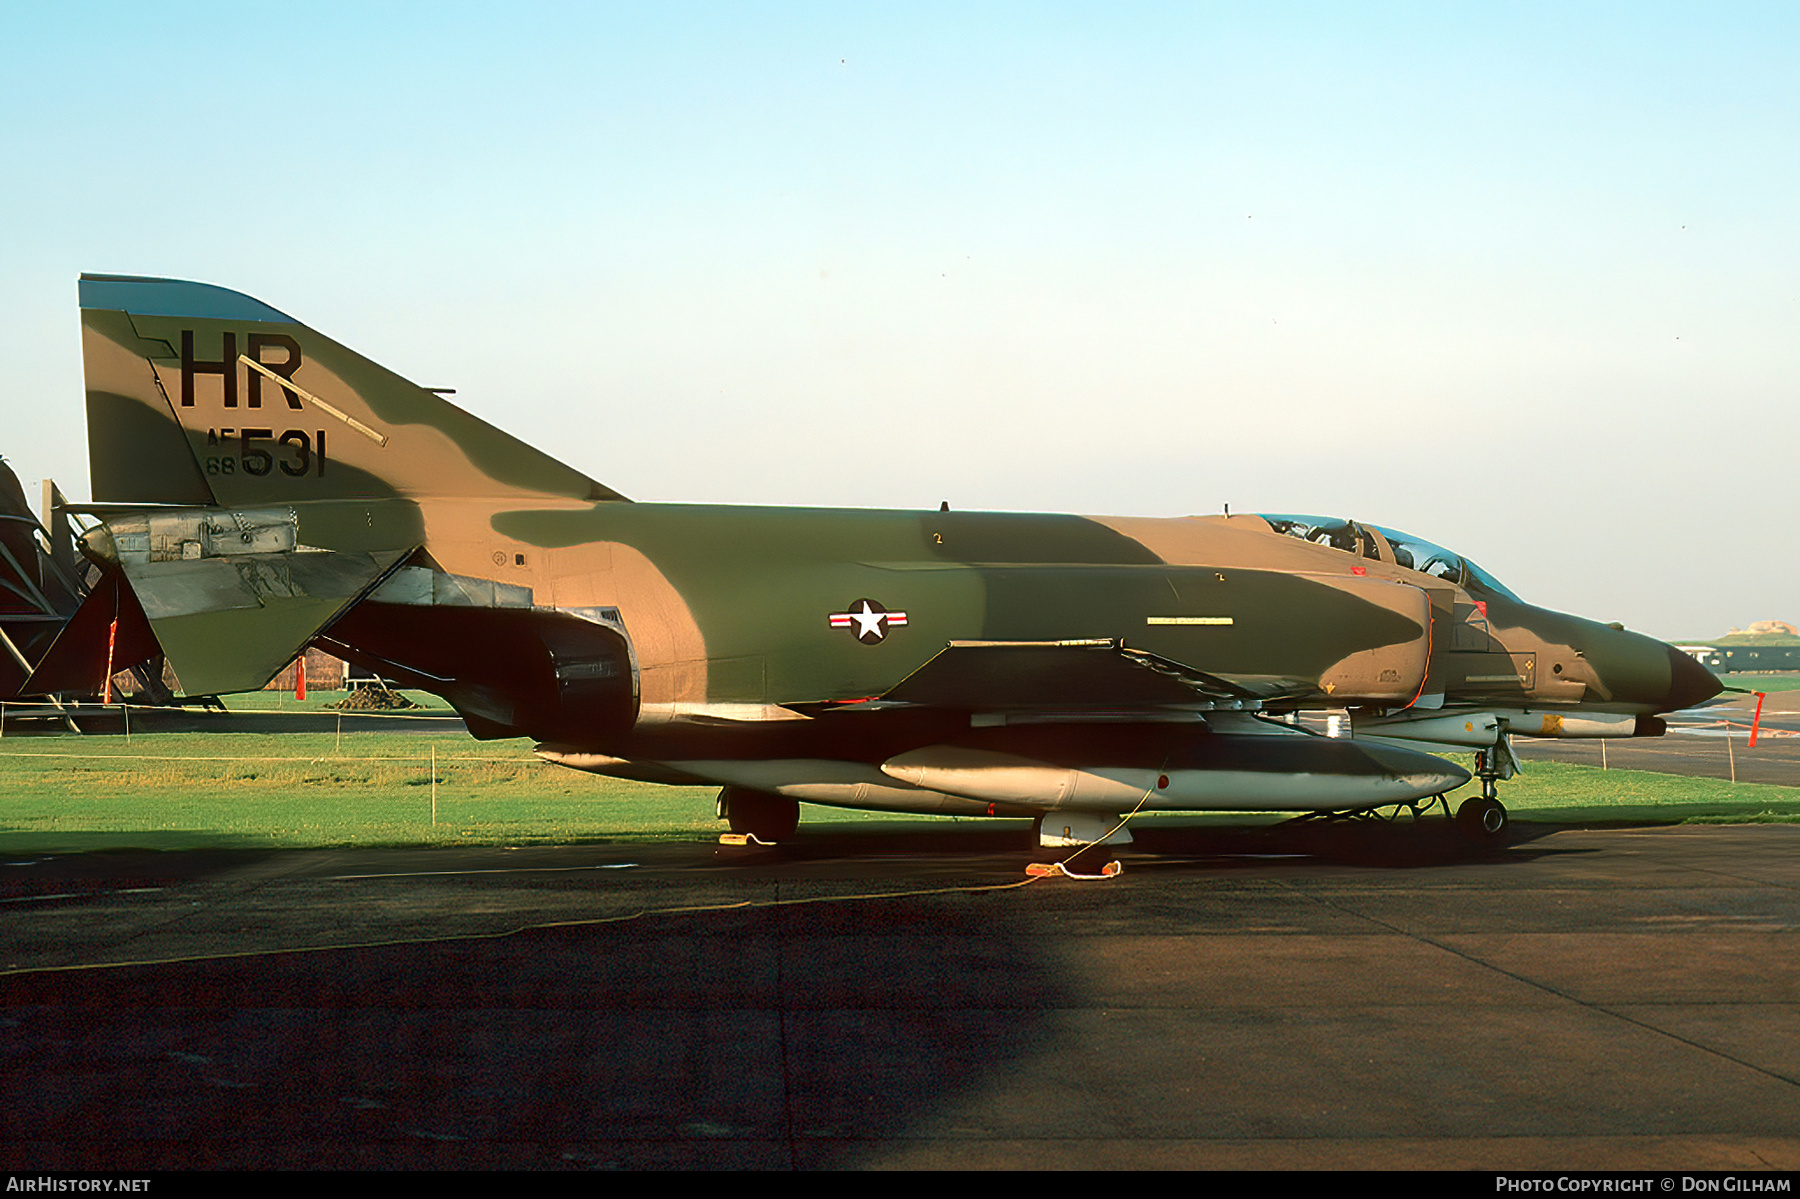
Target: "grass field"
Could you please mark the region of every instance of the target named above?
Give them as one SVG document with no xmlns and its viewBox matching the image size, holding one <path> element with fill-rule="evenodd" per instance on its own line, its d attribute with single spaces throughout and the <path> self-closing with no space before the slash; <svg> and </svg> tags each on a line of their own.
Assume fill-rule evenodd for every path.
<svg viewBox="0 0 1800 1199">
<path fill-rule="evenodd" d="M 329 711 L 333 705 L 345 699 L 348 693 L 341 690 L 328 691 L 312 690 L 306 700 L 296 700 L 291 693 L 279 691 L 266 691 L 236 694 L 224 698 L 226 707 L 235 711 L 251 710 L 262 711 L 299 711 L 306 712 Z M 430 711 L 448 712 L 452 710 L 449 704 L 439 697 L 426 692 L 409 690 L 400 693 L 418 708 Z"/>
<path fill-rule="evenodd" d="M 544 763 L 532 756 L 528 741 L 478 742 L 462 734 L 188 733 L 123 736 L 11 736 L 0 740 L 0 852 L 57 852 L 114 847 L 180 848 L 430 844 L 518 844 L 712 838 L 721 828 L 714 816 L 714 789 L 664 787 L 600 778 Z M 1569 822 L 1800 821 L 1799 789 L 1533 761 L 1524 775 L 1503 785 L 1502 798 L 1517 818 Z M 917 824 L 934 818 L 884 815 L 810 806 L 802 809 L 805 824 Z M 1246 817 L 1181 815 L 1146 818 L 1157 821 L 1240 820 Z"/>
<path fill-rule="evenodd" d="M 1726 673 L 1718 676 L 1727 686 L 1768 693 L 1796 690 L 1800 690 L 1800 673 Z"/>
<path fill-rule="evenodd" d="M 126 737 L 8 738 L 0 747 L 0 849 L 40 851 L 127 845 L 162 848 L 232 845 L 288 846 L 457 843 L 514 844 L 600 839 L 704 836 L 715 830 L 712 789 L 667 788 L 596 778 L 534 759 L 528 742 L 478 743 L 465 736 L 356 733 L 337 738 L 329 734 L 174 734 Z"/>
</svg>

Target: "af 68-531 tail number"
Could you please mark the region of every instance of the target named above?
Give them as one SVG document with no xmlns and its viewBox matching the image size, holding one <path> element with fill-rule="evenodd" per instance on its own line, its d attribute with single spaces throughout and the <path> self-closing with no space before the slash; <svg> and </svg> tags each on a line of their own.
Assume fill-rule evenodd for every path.
<svg viewBox="0 0 1800 1199">
<path fill-rule="evenodd" d="M 207 445 L 210 452 L 202 458 L 207 475 L 234 475 L 267 476 L 276 470 L 290 477 L 324 476 L 326 464 L 326 433 L 322 428 L 311 432 L 294 429 L 285 430 L 277 437 L 271 428 L 208 429 Z M 228 451 L 235 436 L 236 453 Z"/>
</svg>

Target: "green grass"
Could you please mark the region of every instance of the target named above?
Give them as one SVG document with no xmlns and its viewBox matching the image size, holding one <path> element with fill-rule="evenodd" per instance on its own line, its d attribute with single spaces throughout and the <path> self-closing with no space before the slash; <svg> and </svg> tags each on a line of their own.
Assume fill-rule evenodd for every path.
<svg viewBox="0 0 1800 1199">
<path fill-rule="evenodd" d="M 0 849 L 39 851 L 124 845 L 177 848 L 207 845 L 288 846 L 458 843 L 513 844 L 620 838 L 690 837 L 715 831 L 712 789 L 655 787 L 583 774 L 536 760 L 527 742 L 478 743 L 463 735 L 328 734 L 176 734 L 105 737 L 9 738 L 0 743 Z M 435 824 L 432 753 L 436 749 Z"/>
<path fill-rule="evenodd" d="M 1795 690 L 1800 690 L 1800 673 L 1726 673 L 1716 676 L 1728 686 L 1767 693 Z"/>
<path fill-rule="evenodd" d="M 1800 822 L 1800 788 L 1628 770 L 1602 770 L 1595 767 L 1544 761 L 1529 761 L 1520 775 L 1500 785 L 1500 799 L 1516 818 L 1564 823 L 1626 822 Z M 1450 796 L 1453 805 L 1480 791 L 1474 782 Z M 1473 769 L 1472 759 L 1458 758 L 1465 768 Z"/>
<path fill-rule="evenodd" d="M 509 844 L 710 839 L 721 830 L 713 811 L 714 788 L 672 788 L 601 778 L 541 762 L 524 741 L 479 743 L 463 734 L 197 734 L 14 737 L 0 739 L 0 853 L 42 853 L 130 846 L 152 848 Z M 1557 822 L 1800 821 L 1800 789 L 1532 761 L 1525 774 L 1503 785 L 1502 800 L 1521 819 Z M 809 807 L 804 818 L 810 825 L 917 825 L 928 818 Z M 1177 819 L 1245 819 L 1221 814 Z M 435 820 L 432 756 L 436 755 Z"/>
<path fill-rule="evenodd" d="M 332 705 L 344 700 L 350 693 L 343 690 L 328 691 L 312 689 L 304 701 L 297 700 L 288 691 L 265 691 L 236 694 L 225 697 L 223 702 L 228 709 L 234 711 L 264 711 L 319 712 L 330 711 Z M 449 704 L 441 698 L 428 692 L 407 690 L 398 693 L 425 711 L 448 712 L 452 710 Z"/>
</svg>

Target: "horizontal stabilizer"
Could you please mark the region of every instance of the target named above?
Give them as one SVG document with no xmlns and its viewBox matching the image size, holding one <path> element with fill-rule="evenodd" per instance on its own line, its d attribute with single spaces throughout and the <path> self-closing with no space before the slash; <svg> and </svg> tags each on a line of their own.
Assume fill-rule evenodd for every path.
<svg viewBox="0 0 1800 1199">
<path fill-rule="evenodd" d="M 341 537 L 345 529 L 366 526 L 368 536 L 396 539 L 370 548 L 323 549 L 307 542 L 295 507 L 237 509 L 146 507 L 119 511 L 83 536 L 84 553 L 108 566 L 109 574 L 121 573 L 187 695 L 208 695 L 260 689 L 350 604 L 373 588 L 416 548 L 414 533 L 385 521 L 372 503 L 333 515 L 318 504 L 309 508 L 309 518 L 319 531 Z"/>
<path fill-rule="evenodd" d="M 160 643 L 188 696 L 259 690 L 321 630 L 411 551 L 317 552 L 248 554 L 180 561 L 127 564 L 124 570 Z"/>
</svg>

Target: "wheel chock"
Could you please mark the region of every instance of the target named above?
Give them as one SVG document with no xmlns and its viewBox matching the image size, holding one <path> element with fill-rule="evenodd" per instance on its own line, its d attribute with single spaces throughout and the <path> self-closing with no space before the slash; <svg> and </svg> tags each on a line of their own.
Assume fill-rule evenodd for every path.
<svg viewBox="0 0 1800 1199">
<path fill-rule="evenodd" d="M 1122 863 L 1115 859 L 1107 862 L 1098 873 L 1081 873 L 1071 870 L 1062 862 L 1043 863 L 1033 862 L 1026 865 L 1026 875 L 1035 878 L 1061 875 L 1075 880 L 1092 881 L 1115 878 L 1122 873 Z"/>
</svg>

